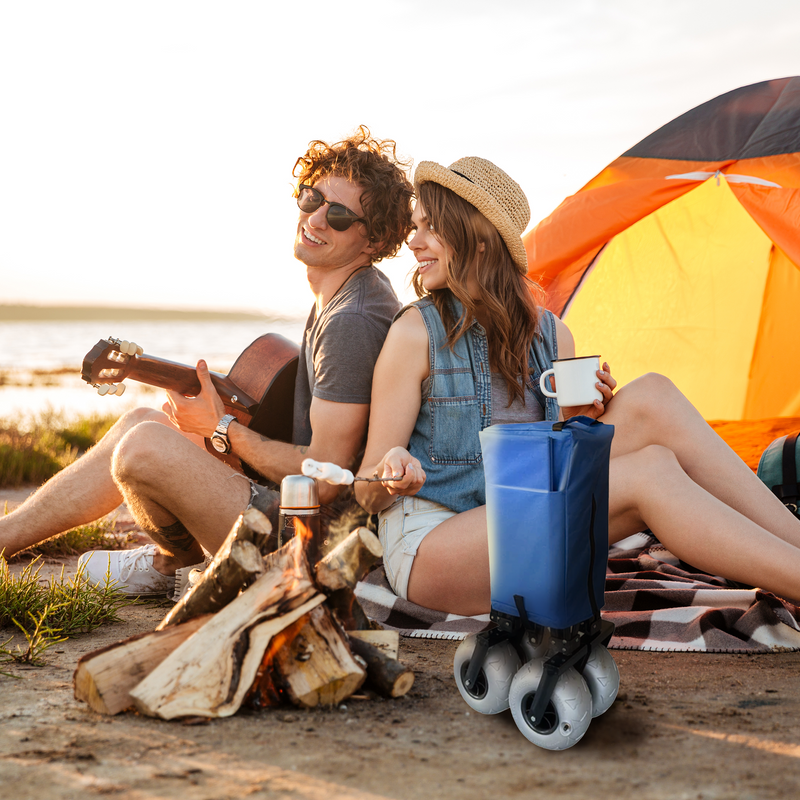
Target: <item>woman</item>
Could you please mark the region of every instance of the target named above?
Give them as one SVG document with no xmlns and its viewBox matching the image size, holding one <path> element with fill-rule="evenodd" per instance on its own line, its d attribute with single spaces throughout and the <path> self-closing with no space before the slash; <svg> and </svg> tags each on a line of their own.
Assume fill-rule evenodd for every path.
<svg viewBox="0 0 800 800">
<path fill-rule="evenodd" d="M 412 282 L 420 300 L 400 312 L 390 330 L 375 370 L 368 442 L 360 474 L 377 474 L 384 482 L 357 484 L 357 499 L 370 513 L 379 513 L 386 574 L 395 592 L 418 604 L 441 611 L 472 615 L 489 611 L 490 593 L 484 483 L 477 432 L 488 424 L 558 419 L 559 408 L 538 390 L 538 378 L 554 358 L 574 357 L 574 342 L 566 325 L 536 304 L 537 288 L 527 277 L 527 261 L 521 237 L 531 214 L 521 188 L 503 171 L 484 159 L 464 158 L 446 168 L 432 162 L 420 162 L 415 175 L 418 199 L 412 220 L 416 228 L 410 247 L 419 262 Z M 616 383 L 605 363 L 596 383 L 604 399 L 586 407 L 560 409 L 563 418 L 584 414 L 615 426 L 610 465 L 609 540 L 613 543 L 648 527 L 679 558 L 707 572 L 770 590 L 785 598 L 800 599 L 800 524 L 703 420 L 699 413 L 668 379 L 651 373 L 632 382 L 612 396 Z"/>
</svg>

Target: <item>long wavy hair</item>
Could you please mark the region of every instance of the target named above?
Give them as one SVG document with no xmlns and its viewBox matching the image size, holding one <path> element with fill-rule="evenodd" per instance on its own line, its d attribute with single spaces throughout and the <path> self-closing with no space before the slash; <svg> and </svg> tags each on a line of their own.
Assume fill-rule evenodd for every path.
<svg viewBox="0 0 800 800">
<path fill-rule="evenodd" d="M 476 208 L 449 189 L 432 182 L 424 182 L 418 188 L 418 195 L 435 236 L 442 242 L 447 252 L 447 288 L 425 291 L 418 269 L 412 277 L 412 285 L 418 297 L 429 296 L 436 306 L 447 332 L 447 345 L 451 347 L 465 334 L 474 316 L 477 303 L 467 291 L 467 279 L 474 273 L 479 289 L 478 301 L 486 308 L 491 327 L 487 332 L 491 362 L 504 378 L 508 388 L 509 406 L 516 397 L 525 400 L 524 388 L 529 382 L 529 352 L 539 324 L 539 305 L 544 295 L 538 284 L 521 274 L 497 230 Z M 450 300 L 453 295 L 461 304 L 464 312 L 457 318 Z"/>
<path fill-rule="evenodd" d="M 298 158 L 293 171 L 298 183 L 312 184 L 329 176 L 344 178 L 362 187 L 361 203 L 367 224 L 367 235 L 375 250 L 371 258 L 373 263 L 396 255 L 401 245 L 406 241 L 411 230 L 411 204 L 414 192 L 407 175 L 411 165 L 397 156 L 394 140 L 379 140 L 374 138 L 367 127 L 362 124 L 352 136 L 331 145 L 318 139 L 310 142 L 307 152 Z"/>
</svg>

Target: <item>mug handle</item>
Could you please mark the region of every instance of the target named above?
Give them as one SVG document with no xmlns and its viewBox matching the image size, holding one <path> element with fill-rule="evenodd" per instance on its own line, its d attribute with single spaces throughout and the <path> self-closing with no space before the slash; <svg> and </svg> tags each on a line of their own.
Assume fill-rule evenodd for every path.
<svg viewBox="0 0 800 800">
<path fill-rule="evenodd" d="M 549 369 L 541 374 L 539 384 L 540 382 L 540 388 L 543 394 L 548 397 L 555 398 L 558 396 L 555 392 L 551 392 L 546 386 L 546 381 L 547 377 L 554 374 L 554 369 Z"/>
</svg>

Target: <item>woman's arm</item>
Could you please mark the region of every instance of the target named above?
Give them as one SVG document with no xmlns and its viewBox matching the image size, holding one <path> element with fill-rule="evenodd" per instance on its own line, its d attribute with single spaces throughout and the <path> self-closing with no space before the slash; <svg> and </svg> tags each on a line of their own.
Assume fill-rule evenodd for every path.
<svg viewBox="0 0 800 800">
<path fill-rule="evenodd" d="M 388 507 L 396 495 L 412 495 L 418 492 L 425 480 L 424 471 L 418 461 L 409 454 L 407 448 L 421 406 L 421 383 L 429 375 L 428 333 L 420 314 L 414 309 L 404 314 L 391 327 L 376 365 L 373 380 L 368 439 L 363 462 L 357 474 L 364 476 L 397 477 L 396 481 L 384 483 L 355 483 L 357 501 L 370 513 L 376 513 Z"/>
</svg>

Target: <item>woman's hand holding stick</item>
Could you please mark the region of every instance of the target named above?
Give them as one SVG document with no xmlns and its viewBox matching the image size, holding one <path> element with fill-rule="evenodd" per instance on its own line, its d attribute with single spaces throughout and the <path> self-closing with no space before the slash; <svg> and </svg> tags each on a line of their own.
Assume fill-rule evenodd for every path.
<svg viewBox="0 0 800 800">
<path fill-rule="evenodd" d="M 417 494 L 424 484 L 426 479 L 426 474 L 419 461 L 410 454 L 405 448 L 395 447 L 390 450 L 376 469 L 376 473 L 382 477 L 382 485 L 391 496 L 413 496 Z"/>
</svg>

